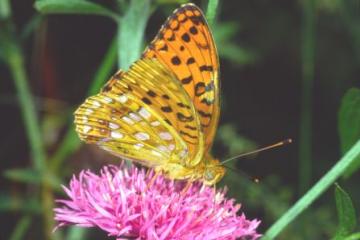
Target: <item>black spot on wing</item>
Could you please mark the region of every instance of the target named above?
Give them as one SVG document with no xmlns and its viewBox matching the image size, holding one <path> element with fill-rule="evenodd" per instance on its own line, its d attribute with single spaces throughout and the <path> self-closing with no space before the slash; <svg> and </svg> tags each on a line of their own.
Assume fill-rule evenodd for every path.
<svg viewBox="0 0 360 240">
<path fill-rule="evenodd" d="M 201 101 L 201 103 L 206 104 L 204 105 L 211 106 L 212 105 L 214 101 L 208 100 L 210 99 L 203 98 Z"/>
<path fill-rule="evenodd" d="M 162 108 L 161 106 L 161 110 L 164 112 L 168 112 L 166 113 L 172 112 L 172 108 L 169 106 L 163 106 Z"/>
<path fill-rule="evenodd" d="M 195 63 L 195 59 L 193 57 L 189 57 L 191 58 L 188 58 L 186 64 L 189 65 Z"/>
<path fill-rule="evenodd" d="M 180 65 L 181 63 L 181 61 L 179 57 L 177 56 L 173 56 L 175 57 L 172 57 L 171 61 L 173 65 Z"/>
<path fill-rule="evenodd" d="M 198 82 L 195 86 L 195 94 L 196 96 L 200 96 L 206 92 L 206 88 L 205 90 L 206 87 L 204 82 Z"/>
<path fill-rule="evenodd" d="M 190 42 L 190 38 L 189 34 L 185 33 L 181 36 L 181 37 L 183 41 L 188 42 Z"/>
<path fill-rule="evenodd" d="M 143 97 L 142 100 L 145 104 L 150 105 L 152 104 L 151 100 L 146 97 Z"/>
<path fill-rule="evenodd" d="M 186 116 L 179 112 L 178 111 L 177 116 L 178 120 L 182 122 L 190 122 L 194 120 L 193 116 L 189 115 L 191 116 Z"/>
<path fill-rule="evenodd" d="M 182 84 L 189 84 L 193 79 L 192 75 L 188 76 L 190 77 L 186 77 L 182 79 L 181 80 Z"/>
<path fill-rule="evenodd" d="M 212 114 L 211 116 L 211 113 L 207 113 L 201 110 L 198 110 L 198 114 L 199 113 L 201 117 L 210 118 L 211 118 Z"/>
<path fill-rule="evenodd" d="M 197 136 L 194 136 L 184 131 L 180 130 L 179 133 L 193 139 L 197 139 Z"/>
<path fill-rule="evenodd" d="M 165 45 L 157 50 L 161 51 L 168 51 L 168 47 L 167 44 L 163 44 Z"/>
<path fill-rule="evenodd" d="M 194 26 L 192 26 L 192 28 L 191 26 L 189 30 L 191 34 L 196 35 L 198 32 L 197 28 Z"/>
<path fill-rule="evenodd" d="M 171 99 L 170 98 L 167 94 L 163 94 L 162 97 L 163 98 L 167 100 Z"/>
<path fill-rule="evenodd" d="M 155 92 L 151 90 L 148 90 L 147 93 L 150 97 L 156 97 L 157 96 Z"/>
<path fill-rule="evenodd" d="M 184 108 L 191 109 L 190 106 L 186 105 L 181 102 L 179 102 L 176 104 L 180 107 Z"/>
<path fill-rule="evenodd" d="M 185 128 L 192 130 L 196 130 L 197 128 L 189 125 L 185 125 Z"/>
<path fill-rule="evenodd" d="M 199 69 L 201 70 L 199 71 L 213 71 L 213 67 L 210 65 L 203 65 L 202 66 L 201 65 Z"/>
</svg>

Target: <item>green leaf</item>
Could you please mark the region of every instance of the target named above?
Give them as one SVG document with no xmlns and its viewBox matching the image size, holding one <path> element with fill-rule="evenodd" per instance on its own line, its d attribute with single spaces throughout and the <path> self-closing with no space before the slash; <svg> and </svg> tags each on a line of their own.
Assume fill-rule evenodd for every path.
<svg viewBox="0 0 360 240">
<path fill-rule="evenodd" d="M 344 240 L 360 240 L 360 232 L 356 232 L 358 233 L 355 233 L 343 239 Z"/>
<path fill-rule="evenodd" d="M 98 4 L 89 1 L 81 0 L 39 0 L 35 2 L 35 8 L 40 12 L 46 14 L 78 14 L 97 15 L 109 17 L 117 21 L 119 17 L 117 14 L 106 8 Z"/>
<path fill-rule="evenodd" d="M 11 14 L 11 10 L 9 2 L 9 0 L 0 0 L 0 20 L 4 19 L 8 19 L 9 18 Z"/>
<path fill-rule="evenodd" d="M 296 202 L 292 207 L 271 226 L 266 232 L 262 239 L 273 239 L 279 235 L 281 231 L 282 231 L 295 219 L 306 209 L 330 186 L 335 182 L 337 178 L 341 176 L 348 167 L 350 165 L 360 156 L 360 140 L 358 140 L 353 146 L 317 183 Z"/>
<path fill-rule="evenodd" d="M 66 237 L 66 240 L 78 240 L 87 239 L 87 233 L 90 231 L 88 230 L 90 229 L 77 226 L 71 226 L 69 229 L 68 233 Z"/>
<path fill-rule="evenodd" d="M 143 47 L 143 42 L 145 29 L 148 18 L 150 14 L 150 0 L 132 0 L 129 7 L 121 21 L 119 25 L 118 36 L 118 55 L 120 68 L 127 70 L 131 64 L 139 58 Z"/>
<path fill-rule="evenodd" d="M 24 237 L 29 228 L 31 224 L 31 216 L 27 215 L 25 215 L 18 221 L 13 232 L 10 237 L 9 240 L 19 240 L 24 239 Z"/>
<path fill-rule="evenodd" d="M 4 176 L 14 181 L 28 183 L 32 183 L 39 184 L 43 181 L 45 181 L 51 185 L 54 189 L 60 189 L 61 182 L 58 178 L 51 174 L 47 173 L 43 177 L 42 175 L 38 170 L 32 169 L 11 169 L 9 170 L 5 170 L 4 172 Z M 42 178 L 44 177 L 45 179 Z"/>
<path fill-rule="evenodd" d="M 7 193 L 0 193 L 0 212 L 13 212 L 13 211 L 32 214 L 39 214 L 42 212 L 42 208 L 40 204 L 39 200 L 32 197 L 28 198 L 24 196 L 20 195 L 9 196 L 9 194 Z"/>
<path fill-rule="evenodd" d="M 206 17 L 209 24 L 211 26 L 213 25 L 215 20 L 218 6 L 219 2 L 219 0 L 209 0 L 208 3 L 206 14 Z"/>
<path fill-rule="evenodd" d="M 351 88 L 347 92 L 343 98 L 340 109 L 338 117 L 338 124 L 341 146 L 342 153 L 345 153 L 360 137 L 360 89 L 355 88 Z M 354 172 L 358 170 L 360 166 L 360 157 L 358 157 L 348 169 L 343 176 L 347 177 L 351 176 Z"/>
<path fill-rule="evenodd" d="M 352 201 L 348 194 L 337 184 L 335 184 L 335 196 L 337 211 L 338 212 L 339 224 L 337 231 L 335 235 L 334 240 L 342 240 L 352 232 L 353 232 L 356 226 L 356 217 L 355 210 L 353 206 Z"/>
</svg>

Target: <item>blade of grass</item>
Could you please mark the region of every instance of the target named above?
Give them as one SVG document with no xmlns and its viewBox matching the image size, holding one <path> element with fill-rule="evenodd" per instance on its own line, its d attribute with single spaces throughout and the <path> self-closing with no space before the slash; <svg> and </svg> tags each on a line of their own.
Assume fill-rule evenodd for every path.
<svg viewBox="0 0 360 240">
<path fill-rule="evenodd" d="M 90 1 L 78 0 L 37 0 L 34 5 L 36 9 L 40 12 L 44 14 L 82 14 L 97 15 L 109 17 L 116 21 L 119 19 L 118 15 L 110 10 L 98 4 L 94 3 Z"/>
<path fill-rule="evenodd" d="M 340 10 L 340 15 L 351 38 L 350 39 L 352 43 L 354 50 L 356 54 L 357 61 L 360 62 L 360 34 L 359 25 L 358 10 L 358 6 L 356 1 L 338 1 L 339 6 Z"/>
<path fill-rule="evenodd" d="M 30 227 L 31 223 L 31 216 L 27 215 L 25 215 L 18 221 L 13 231 L 13 232 L 10 237 L 9 240 L 19 240 L 24 239 L 24 236 L 29 227 Z"/>
<path fill-rule="evenodd" d="M 98 69 L 95 74 L 91 84 L 88 91 L 88 95 L 92 95 L 99 91 L 99 90 L 103 84 L 108 78 L 110 76 L 111 72 L 115 65 L 117 58 L 117 39 L 118 38 L 114 37 L 109 48 L 108 49 Z M 76 129 L 72 123 L 68 129 L 62 141 L 59 146 L 55 152 L 51 157 L 49 161 L 51 167 L 56 173 L 62 165 L 67 156 L 71 155 L 75 151 L 80 147 L 81 143 L 74 129 Z"/>
<path fill-rule="evenodd" d="M 10 44 L 14 47 L 8 50 L 8 54 L 7 62 L 15 84 L 24 123 L 31 150 L 32 159 L 34 168 L 40 172 L 43 173 L 45 169 L 45 162 L 46 156 L 43 142 L 42 140 L 40 126 L 35 105 L 34 100 L 29 87 L 28 82 L 27 76 L 25 71 L 24 60 L 20 48 L 14 44 Z"/>
<path fill-rule="evenodd" d="M 335 197 L 338 216 L 339 221 L 338 228 L 335 235 L 332 239 L 333 240 L 342 240 L 348 236 L 353 232 L 356 227 L 356 215 L 354 207 L 351 199 L 349 195 L 337 184 L 335 184 Z"/>
<path fill-rule="evenodd" d="M 206 14 L 206 17 L 209 25 L 212 26 L 214 23 L 216 16 L 219 0 L 209 0 L 208 3 Z"/>
<path fill-rule="evenodd" d="M 342 100 L 340 108 L 338 115 L 338 129 L 340 138 L 341 148 L 342 153 L 344 153 L 353 145 L 356 140 L 360 139 L 360 89 L 356 88 L 350 88 L 346 93 Z M 344 175 L 347 179 L 360 168 L 360 158 L 358 158 L 357 161 L 354 161 L 353 165 L 348 168 Z"/>
<path fill-rule="evenodd" d="M 343 239 L 344 240 L 360 240 L 360 232 L 356 233 L 355 233 Z"/>
<path fill-rule="evenodd" d="M 286 228 L 293 220 L 307 208 L 327 189 L 336 181 L 353 162 L 360 154 L 360 139 L 352 147 L 332 168 L 304 195 L 281 217 L 267 230 L 263 238 L 267 240 L 269 239 L 273 239 L 278 236 L 280 232 Z"/>
<path fill-rule="evenodd" d="M 112 69 L 116 66 L 115 65 L 117 58 L 117 39 L 118 38 L 114 37 L 110 45 L 100 66 L 97 70 L 95 74 L 95 76 L 88 91 L 88 95 L 92 95 L 97 93 L 104 84 L 107 79 L 108 79 Z"/>
<path fill-rule="evenodd" d="M 302 80 L 301 103 L 301 112 L 299 134 L 299 192 L 304 193 L 308 188 L 310 186 L 312 174 L 312 166 L 311 162 L 312 156 L 312 134 L 311 136 L 312 128 L 311 124 L 312 114 L 312 97 L 313 89 L 314 67 L 315 41 L 315 0 L 307 0 L 303 2 L 303 23 L 302 36 L 303 40 L 302 51 Z"/>
<path fill-rule="evenodd" d="M 9 5 L 9 0 L 0 0 L 0 19 L 6 19 L 10 17 L 11 13 L 10 4 Z"/>
<path fill-rule="evenodd" d="M 148 18 L 150 14 L 150 0 L 132 0 L 125 14 L 122 18 L 118 25 L 118 62 L 120 69 L 127 70 L 131 64 L 139 58 L 142 50 L 145 30 L 146 25 Z"/>
</svg>

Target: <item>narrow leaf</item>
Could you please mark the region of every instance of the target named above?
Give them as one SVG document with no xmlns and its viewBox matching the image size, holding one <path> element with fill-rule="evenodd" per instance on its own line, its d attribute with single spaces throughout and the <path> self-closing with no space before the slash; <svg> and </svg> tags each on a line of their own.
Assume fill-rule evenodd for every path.
<svg viewBox="0 0 360 240">
<path fill-rule="evenodd" d="M 334 240 L 341 240 L 353 232 L 356 226 L 356 217 L 355 210 L 353 206 L 352 201 L 348 194 L 337 184 L 335 186 L 335 196 L 337 211 L 338 212 L 339 224 L 337 231 L 335 235 Z"/>
<path fill-rule="evenodd" d="M 342 153 L 345 153 L 360 137 L 360 89 L 355 88 L 351 88 L 347 92 L 343 98 L 340 109 L 338 119 L 338 124 L 341 146 Z M 358 157 L 349 168 L 345 173 L 345 177 L 349 177 L 351 175 L 360 168 L 360 157 Z"/>
<path fill-rule="evenodd" d="M 208 3 L 206 14 L 206 17 L 209 24 L 211 26 L 213 25 L 215 20 L 218 6 L 219 2 L 219 0 L 209 0 Z"/>
<path fill-rule="evenodd" d="M 335 182 L 337 178 L 341 176 L 344 172 L 360 155 L 360 139 L 354 145 L 334 166 L 306 193 L 282 216 L 268 229 L 262 239 L 273 239 L 279 235 L 281 231 L 282 231 L 295 219 L 317 199 L 325 190 Z"/>
<path fill-rule="evenodd" d="M 355 233 L 343 239 L 346 240 L 360 240 L 360 232 L 356 232 L 358 233 Z"/>
<path fill-rule="evenodd" d="M 39 214 L 42 212 L 42 208 L 38 199 L 32 198 L 33 197 L 27 198 L 26 197 L 21 195 L 17 196 L 10 196 L 6 193 L 0 193 L 0 212 L 19 212 L 33 214 Z"/>
<path fill-rule="evenodd" d="M 150 12 L 150 0 L 132 0 L 129 7 L 121 21 L 119 25 L 118 38 L 118 50 L 119 64 L 121 69 L 127 70 L 132 63 L 139 58 L 142 50 L 143 44 L 144 34 L 146 25 Z"/>
<path fill-rule="evenodd" d="M 35 2 L 35 8 L 42 13 L 47 14 L 83 14 L 94 15 L 107 16 L 117 21 L 118 17 L 115 13 L 100 5 L 89 1 L 81 0 L 39 0 Z"/>
<path fill-rule="evenodd" d="M 25 169 L 11 169 L 7 170 L 3 173 L 5 177 L 14 181 L 26 183 L 30 183 L 39 184 L 43 181 L 45 181 L 51 185 L 54 189 L 59 189 L 60 184 L 61 186 L 61 181 L 56 177 L 55 176 L 48 173 L 44 176 L 38 171 L 34 169 L 27 169 L 23 168 Z"/>
</svg>

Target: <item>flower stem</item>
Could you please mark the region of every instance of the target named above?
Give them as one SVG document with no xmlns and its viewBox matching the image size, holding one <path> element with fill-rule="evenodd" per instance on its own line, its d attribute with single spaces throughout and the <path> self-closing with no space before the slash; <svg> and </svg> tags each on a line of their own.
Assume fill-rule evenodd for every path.
<svg viewBox="0 0 360 240">
<path fill-rule="evenodd" d="M 146 24 L 150 13 L 150 0 L 132 0 L 129 5 L 127 10 L 125 14 L 118 23 L 118 62 L 120 69 L 127 70 L 131 64 L 139 58 L 143 47 L 143 42 L 145 31 Z"/>
<path fill-rule="evenodd" d="M 209 0 L 208 3 L 206 14 L 206 17 L 209 25 L 212 26 L 214 23 L 216 16 L 219 0 Z"/>
<path fill-rule="evenodd" d="M 46 158 L 43 141 L 42 140 L 39 122 L 33 97 L 31 95 L 27 77 L 25 70 L 24 62 L 19 47 L 15 46 L 15 44 L 12 44 L 13 48 L 9 51 L 8 58 L 8 64 L 15 84 L 24 123 L 31 150 L 32 159 L 34 168 L 42 173 L 45 168 L 45 160 Z"/>
<path fill-rule="evenodd" d="M 328 188 L 335 182 L 337 178 L 341 176 L 347 168 L 360 154 L 360 141 L 359 139 L 348 152 L 327 172 L 307 193 L 300 199 L 279 219 L 268 229 L 263 238 L 267 240 L 269 239 L 273 239 L 288 225 L 300 214 L 307 208 Z"/>
<path fill-rule="evenodd" d="M 311 162 L 312 156 L 312 136 L 311 132 L 312 124 L 311 125 L 312 117 L 312 99 L 313 89 L 314 67 L 315 37 L 315 0 L 306 0 L 303 4 L 303 25 L 302 33 L 303 37 L 302 54 L 302 81 L 301 112 L 299 134 L 299 191 L 302 195 L 308 188 L 310 186 L 312 174 L 312 166 Z"/>
<path fill-rule="evenodd" d="M 105 80 L 109 77 L 117 59 L 117 42 L 115 37 L 112 41 L 110 46 L 107 51 L 100 65 L 96 72 L 93 80 L 88 90 L 88 95 L 92 95 L 99 91 L 100 87 L 104 84 Z M 78 149 L 81 144 L 80 140 L 75 132 L 73 124 L 71 124 L 68 129 L 63 140 L 60 145 L 55 152 L 51 157 L 49 161 L 51 164 L 51 168 L 56 172 L 58 171 L 66 157 L 68 156 Z"/>
</svg>

